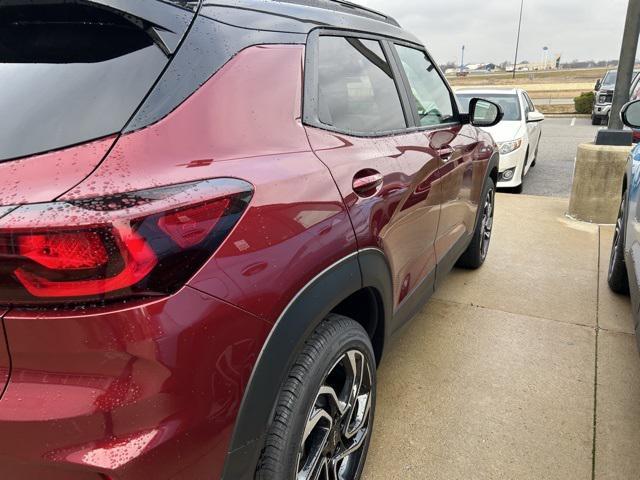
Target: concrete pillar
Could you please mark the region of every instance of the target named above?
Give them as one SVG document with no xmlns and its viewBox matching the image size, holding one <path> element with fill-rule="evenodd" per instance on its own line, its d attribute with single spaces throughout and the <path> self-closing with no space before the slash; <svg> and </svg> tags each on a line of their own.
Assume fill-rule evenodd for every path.
<svg viewBox="0 0 640 480">
<path fill-rule="evenodd" d="M 591 144 L 581 144 L 578 148 L 575 166 L 573 184 L 568 214 L 573 218 L 593 223 L 606 224 L 612 224 L 616 221 L 622 193 L 622 181 L 631 147 L 623 146 L 603 146 Z"/>
</svg>

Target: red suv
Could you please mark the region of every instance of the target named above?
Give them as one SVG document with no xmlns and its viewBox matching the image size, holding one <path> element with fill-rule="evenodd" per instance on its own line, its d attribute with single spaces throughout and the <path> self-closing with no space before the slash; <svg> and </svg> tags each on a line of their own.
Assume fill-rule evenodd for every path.
<svg viewBox="0 0 640 480">
<path fill-rule="evenodd" d="M 390 336 L 417 312 L 454 265 L 479 268 L 488 253 L 499 155 L 491 138 L 475 127 L 493 125 L 501 119 L 500 107 L 484 100 L 472 99 L 469 113 L 461 113 L 447 82 L 423 46 L 389 17 L 346 2 L 320 0 L 148 1 L 94 0 L 11 0 L 0 6 L 0 96 L 3 114 L 0 123 L 0 338 L 0 478 L 9 480 L 250 479 L 358 479 L 371 437 L 376 394 L 376 371 Z"/>
</svg>

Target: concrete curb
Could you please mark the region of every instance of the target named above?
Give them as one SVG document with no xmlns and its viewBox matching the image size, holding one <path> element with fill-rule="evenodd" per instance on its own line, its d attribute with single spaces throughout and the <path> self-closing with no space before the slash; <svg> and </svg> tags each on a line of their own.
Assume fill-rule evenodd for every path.
<svg viewBox="0 0 640 480">
<path fill-rule="evenodd" d="M 629 153 L 633 147 L 605 146 L 590 144 L 580 144 L 578 150 L 575 165 L 573 182 L 568 215 L 577 220 L 601 224 L 610 224 L 616 221 L 622 193 L 622 182 Z"/>
</svg>

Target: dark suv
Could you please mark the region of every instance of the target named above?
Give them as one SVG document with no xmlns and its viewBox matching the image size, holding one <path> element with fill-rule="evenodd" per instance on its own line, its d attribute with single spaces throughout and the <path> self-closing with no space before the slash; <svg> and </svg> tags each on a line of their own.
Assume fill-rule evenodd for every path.
<svg viewBox="0 0 640 480">
<path fill-rule="evenodd" d="M 595 92 L 595 101 L 592 112 L 592 125 L 598 125 L 607 124 L 612 106 L 617 77 L 617 70 L 609 70 L 602 79 L 598 79 L 594 88 Z M 634 71 L 634 80 L 638 75 L 639 71 Z"/>
<path fill-rule="evenodd" d="M 231 1 L 9 0 L 0 6 L 0 105 L 0 259 L 0 478 L 9 480 L 246 479 L 358 479 L 371 437 L 376 395 L 376 371 L 390 336 L 412 317 L 455 265 L 476 269 L 485 261 L 491 236 L 499 155 L 491 138 L 477 128 L 494 125 L 503 115 L 497 105 L 473 98 L 469 113 L 461 113 L 447 82 L 423 46 L 389 17 L 345 2 L 318 0 L 235 0 Z"/>
</svg>

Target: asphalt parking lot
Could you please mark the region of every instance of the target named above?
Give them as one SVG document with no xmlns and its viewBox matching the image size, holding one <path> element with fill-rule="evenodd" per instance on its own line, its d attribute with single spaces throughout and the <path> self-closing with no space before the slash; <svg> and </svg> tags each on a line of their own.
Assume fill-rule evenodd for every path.
<svg viewBox="0 0 640 480">
<path fill-rule="evenodd" d="M 566 218 L 567 199 L 498 194 L 492 249 L 484 267 L 477 271 L 455 270 L 425 309 L 397 336 L 381 367 L 374 436 L 363 480 L 635 480 L 640 478 L 640 364 L 633 329 L 628 298 L 615 295 L 606 287 L 606 275 L 613 228 L 577 222 Z M 580 136 L 584 128 L 577 127 L 575 137 Z"/>
<path fill-rule="evenodd" d="M 537 195 L 557 197 L 570 197 L 575 158 L 578 145 L 582 143 L 593 141 L 599 129 L 604 127 L 592 126 L 590 118 L 580 118 L 568 117 L 566 118 L 547 118 L 543 123 L 543 135 L 536 167 L 530 170 L 525 179 L 524 193 L 530 195 Z"/>
</svg>

